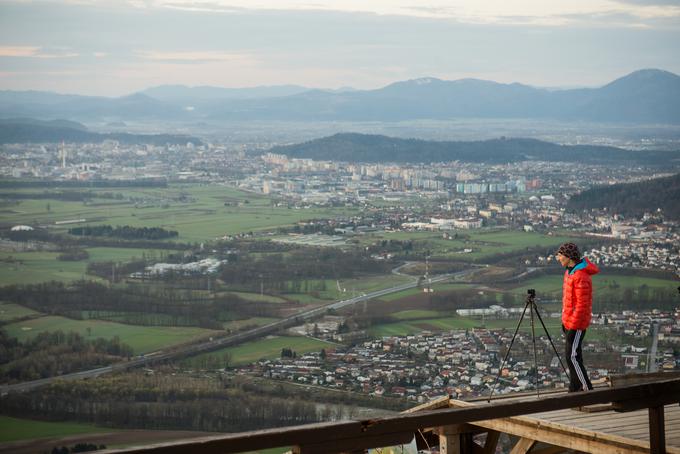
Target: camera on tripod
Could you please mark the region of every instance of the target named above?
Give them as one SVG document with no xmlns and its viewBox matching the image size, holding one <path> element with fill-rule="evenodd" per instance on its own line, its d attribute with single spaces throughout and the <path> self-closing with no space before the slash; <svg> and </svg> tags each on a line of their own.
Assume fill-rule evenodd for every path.
<svg viewBox="0 0 680 454">
<path fill-rule="evenodd" d="M 568 376 L 566 369 L 541 316 L 535 301 L 536 293 L 536 289 L 527 289 L 527 296 L 525 306 L 504 357 L 499 368 L 499 371 L 488 399 L 489 403 L 495 391 L 499 381 L 503 368 L 507 362 L 511 350 L 516 338 L 521 325 L 528 311 L 528 315 L 531 325 L 531 335 L 533 347 L 534 359 L 535 383 L 537 396 L 540 396 L 539 389 L 538 366 L 535 325 L 535 319 L 537 319 L 547 337 L 554 352 L 558 359 L 564 373 Z"/>
</svg>

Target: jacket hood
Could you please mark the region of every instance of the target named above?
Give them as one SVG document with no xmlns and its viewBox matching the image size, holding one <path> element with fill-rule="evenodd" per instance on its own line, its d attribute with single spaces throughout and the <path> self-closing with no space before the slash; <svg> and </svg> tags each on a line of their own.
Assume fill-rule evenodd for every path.
<svg viewBox="0 0 680 454">
<path fill-rule="evenodd" d="M 599 270 L 598 266 L 591 262 L 585 257 L 571 270 L 572 271 L 568 274 L 572 274 L 578 270 L 582 270 L 591 275 L 597 274 L 601 270 Z"/>
</svg>

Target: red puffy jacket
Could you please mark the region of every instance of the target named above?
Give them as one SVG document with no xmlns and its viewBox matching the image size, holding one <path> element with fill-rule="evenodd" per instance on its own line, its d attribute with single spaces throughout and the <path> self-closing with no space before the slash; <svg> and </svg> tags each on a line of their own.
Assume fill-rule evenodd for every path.
<svg viewBox="0 0 680 454">
<path fill-rule="evenodd" d="M 591 275 L 599 273 L 599 268 L 587 259 L 583 258 L 571 271 L 565 271 L 563 283 L 562 316 L 562 323 L 566 329 L 579 330 L 583 330 L 587 329 L 590 323 L 592 314 L 592 282 Z"/>
</svg>

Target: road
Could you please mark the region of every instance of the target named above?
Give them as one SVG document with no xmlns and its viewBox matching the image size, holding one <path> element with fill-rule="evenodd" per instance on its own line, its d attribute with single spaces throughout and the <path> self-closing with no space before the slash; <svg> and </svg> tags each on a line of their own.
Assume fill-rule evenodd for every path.
<svg viewBox="0 0 680 454">
<path fill-rule="evenodd" d="M 74 380 L 92 378 L 114 371 L 140 367 L 157 362 L 181 358 L 239 344 L 251 340 L 259 338 L 322 316 L 330 310 L 335 310 L 339 309 L 386 295 L 418 287 L 418 280 L 414 278 L 414 281 L 389 288 L 367 293 L 345 300 L 334 302 L 312 309 L 308 310 L 263 326 L 239 333 L 165 352 L 158 352 L 119 363 L 104 367 L 27 382 L 0 386 L 0 395 L 4 395 L 10 392 L 22 392 L 46 385 L 58 380 Z M 434 276 L 428 280 L 432 284 L 467 275 L 477 269 L 472 268 L 461 272 Z"/>
</svg>

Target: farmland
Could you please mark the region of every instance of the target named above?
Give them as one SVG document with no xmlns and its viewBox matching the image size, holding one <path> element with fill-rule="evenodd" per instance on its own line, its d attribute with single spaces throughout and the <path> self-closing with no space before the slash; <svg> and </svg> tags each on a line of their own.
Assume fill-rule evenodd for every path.
<svg viewBox="0 0 680 454">
<path fill-rule="evenodd" d="M 97 427 L 93 425 L 68 422 L 53 422 L 30 420 L 9 417 L 7 416 L 0 416 L 0 443 L 3 443 L 20 440 L 53 437 L 60 437 L 81 434 L 111 432 L 115 430 L 108 428 Z"/>
<path fill-rule="evenodd" d="M 125 343 L 131 346 L 136 354 L 149 353 L 170 346 L 197 340 L 214 335 L 215 331 L 191 327 L 158 327 L 138 326 L 98 320 L 74 320 L 58 316 L 45 316 L 7 325 L 3 327 L 11 337 L 16 337 L 21 341 L 34 337 L 40 332 L 60 330 L 66 332 L 71 331 L 78 332 L 87 339 L 103 338 L 110 339 L 117 335 Z"/>
</svg>

